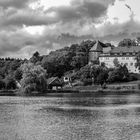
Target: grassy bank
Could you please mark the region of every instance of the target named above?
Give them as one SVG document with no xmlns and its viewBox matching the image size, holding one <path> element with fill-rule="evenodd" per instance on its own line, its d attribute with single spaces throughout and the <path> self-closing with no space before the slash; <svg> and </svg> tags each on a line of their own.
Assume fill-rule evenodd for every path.
<svg viewBox="0 0 140 140">
<path fill-rule="evenodd" d="M 133 81 L 135 82 L 121 83 L 109 84 L 106 89 L 102 89 L 101 86 L 98 85 L 82 86 L 71 87 L 59 90 L 46 90 L 48 91 L 41 93 L 43 92 L 33 92 L 27 96 L 42 96 L 61 97 L 69 96 L 76 97 L 74 96 L 78 97 L 95 96 L 111 95 L 115 95 L 132 94 L 140 94 L 140 90 L 138 86 L 138 85 L 140 82 L 140 81 Z M 17 91 L 19 90 L 0 90 L 0 96 L 21 96 L 21 94 Z"/>
</svg>

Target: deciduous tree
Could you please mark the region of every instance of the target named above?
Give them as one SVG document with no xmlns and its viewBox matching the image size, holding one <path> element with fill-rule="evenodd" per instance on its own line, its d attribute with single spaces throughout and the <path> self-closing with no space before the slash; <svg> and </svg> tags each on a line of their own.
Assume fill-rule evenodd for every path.
<svg viewBox="0 0 140 140">
<path fill-rule="evenodd" d="M 33 91 L 37 91 L 42 92 L 46 90 L 47 89 L 46 74 L 46 70 L 45 70 L 39 65 L 35 65 L 31 63 L 25 63 L 27 64 L 23 64 L 21 67 L 23 74 L 21 81 L 21 92 L 24 93 L 29 94 Z"/>
</svg>

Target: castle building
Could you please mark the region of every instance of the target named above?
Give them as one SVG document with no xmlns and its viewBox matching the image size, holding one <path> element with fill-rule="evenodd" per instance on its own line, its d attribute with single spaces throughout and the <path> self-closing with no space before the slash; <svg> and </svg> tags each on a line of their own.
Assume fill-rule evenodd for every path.
<svg viewBox="0 0 140 140">
<path fill-rule="evenodd" d="M 127 67 L 129 71 L 130 72 L 135 73 L 139 73 L 139 72 L 138 68 L 135 67 L 136 61 L 136 56 L 140 50 L 140 46 L 122 47 L 115 47 L 111 49 L 112 48 L 104 47 L 100 41 L 98 45 L 98 41 L 91 49 L 90 56 L 89 54 L 90 58 L 89 56 L 90 63 L 96 59 L 96 60 L 98 59 L 100 63 L 105 63 L 105 65 L 109 68 L 113 68 L 114 66 L 114 60 L 116 59 L 119 63 L 120 64 L 124 65 L 124 63 Z M 100 48 L 100 52 L 98 48 L 98 46 Z"/>
<path fill-rule="evenodd" d="M 109 45 L 109 47 L 102 43 L 103 42 L 97 41 L 95 45 L 90 49 L 89 56 L 89 64 L 90 64 L 95 61 L 98 60 L 100 55 L 103 54 L 107 53 L 107 52 L 111 51 L 111 47 Z"/>
</svg>

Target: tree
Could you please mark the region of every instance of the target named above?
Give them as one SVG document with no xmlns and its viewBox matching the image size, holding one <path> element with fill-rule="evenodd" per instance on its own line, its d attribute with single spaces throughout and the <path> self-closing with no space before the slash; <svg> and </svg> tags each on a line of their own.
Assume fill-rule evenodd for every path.
<svg viewBox="0 0 140 140">
<path fill-rule="evenodd" d="M 14 73 L 14 76 L 15 80 L 20 81 L 22 78 L 22 70 L 21 69 L 17 69 Z"/>
<path fill-rule="evenodd" d="M 27 94 L 31 94 L 32 91 L 44 92 L 47 88 L 46 75 L 46 70 L 45 70 L 39 65 L 35 65 L 31 63 L 25 63 L 27 64 L 23 64 L 21 67 L 21 68 L 23 75 L 21 81 L 21 92 Z"/>
<path fill-rule="evenodd" d="M 119 67 L 112 69 L 114 70 L 109 71 L 108 82 L 124 82 L 128 81 L 129 75 L 128 69 L 127 69 L 126 65 L 122 65 L 124 66 L 120 65 Z"/>
<path fill-rule="evenodd" d="M 135 59 L 136 61 L 135 67 L 139 69 L 140 72 L 140 53 L 139 51 Z"/>
<path fill-rule="evenodd" d="M 97 83 L 101 85 L 102 86 L 105 84 L 108 78 L 108 72 L 104 70 L 105 71 L 101 71 L 98 76 L 97 79 Z"/>
<path fill-rule="evenodd" d="M 0 79 L 0 90 L 3 89 L 5 89 L 5 83 L 3 79 Z"/>
<path fill-rule="evenodd" d="M 119 62 L 117 58 L 116 57 L 113 61 L 115 67 L 119 67 L 120 66 Z"/>
<path fill-rule="evenodd" d="M 12 75 L 7 75 L 5 79 L 4 80 L 5 84 L 5 88 L 9 90 L 10 89 L 16 89 L 17 85 L 16 87 L 16 82 Z"/>
<path fill-rule="evenodd" d="M 36 63 L 40 61 L 41 61 L 41 57 L 38 51 L 36 51 L 30 59 L 30 62 L 35 64 Z"/>
<path fill-rule="evenodd" d="M 133 46 L 137 46 L 136 42 L 134 41 L 136 40 L 127 39 L 123 39 L 125 40 L 120 41 L 118 45 L 118 46 L 123 47 L 128 46 L 126 47 Z"/>
</svg>

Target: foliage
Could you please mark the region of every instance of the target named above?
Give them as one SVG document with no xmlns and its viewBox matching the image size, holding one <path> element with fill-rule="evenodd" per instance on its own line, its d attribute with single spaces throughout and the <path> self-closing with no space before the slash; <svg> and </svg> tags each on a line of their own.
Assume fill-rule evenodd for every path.
<svg viewBox="0 0 140 140">
<path fill-rule="evenodd" d="M 100 65 L 94 65 L 90 66 L 92 65 L 87 65 L 81 68 L 75 75 L 75 79 L 80 79 L 83 83 L 84 81 L 84 85 L 89 85 L 95 83 L 93 84 L 98 84 L 103 85 L 105 82 L 106 84 L 106 82 L 108 78 L 108 70 L 105 66 L 104 64 Z"/>
<path fill-rule="evenodd" d="M 89 79 L 85 79 L 83 80 L 84 86 L 91 85 L 92 85 L 92 79 L 91 78 Z"/>
<path fill-rule="evenodd" d="M 129 81 L 134 81 L 138 80 L 140 76 L 139 75 L 134 73 L 130 73 L 129 76 Z"/>
<path fill-rule="evenodd" d="M 87 65 L 83 67 L 79 70 L 78 74 L 80 77 L 81 81 L 84 81 L 86 79 L 91 79 L 92 78 L 91 73 L 91 67 L 88 65 Z"/>
<path fill-rule="evenodd" d="M 4 80 L 6 76 L 10 74 L 10 75 L 14 73 L 21 65 L 23 62 L 24 64 L 24 60 L 11 58 L 4 58 L 6 59 L 2 58 L 0 60 L 0 75 Z"/>
<path fill-rule="evenodd" d="M 83 42 L 79 44 L 73 44 L 69 47 L 65 47 L 61 49 L 52 52 L 51 51 L 49 55 L 43 56 L 42 60 L 41 61 L 41 66 L 45 69 L 47 69 L 48 75 L 50 77 L 58 76 L 59 77 L 63 76 L 65 72 L 75 69 L 81 70 L 79 69 L 82 67 L 83 67 L 88 64 L 88 57 L 89 51 L 91 48 L 95 43 L 95 41 L 92 41 L 88 40 Z"/>
<path fill-rule="evenodd" d="M 100 64 L 102 65 L 97 66 L 99 65 L 95 66 L 97 65 L 93 66 L 92 67 L 91 72 L 91 76 L 92 76 L 94 80 L 94 84 L 101 84 L 102 86 L 102 83 L 106 82 L 108 76 L 108 72 L 107 74 L 108 70 L 105 66 L 104 64 Z"/>
<path fill-rule="evenodd" d="M 14 78 L 10 75 L 8 75 L 4 80 L 5 84 L 5 88 L 9 90 L 10 89 L 16 89 L 16 82 Z"/>
<path fill-rule="evenodd" d="M 97 83 L 101 85 L 102 86 L 105 84 L 108 78 L 108 74 L 106 70 L 104 70 L 100 72 L 97 78 Z"/>
<path fill-rule="evenodd" d="M 5 84 L 4 80 L 0 79 L 0 90 L 3 89 L 5 89 Z"/>
<path fill-rule="evenodd" d="M 117 58 L 116 57 L 113 61 L 115 67 L 119 67 L 120 66 L 119 62 Z"/>
<path fill-rule="evenodd" d="M 123 39 L 125 40 L 120 41 L 118 45 L 118 46 L 123 47 L 128 46 L 126 47 L 133 46 L 137 46 L 137 44 L 135 40 L 127 39 Z"/>
<path fill-rule="evenodd" d="M 109 83 L 114 82 L 124 82 L 128 81 L 129 75 L 128 69 L 127 69 L 126 65 L 121 66 L 123 65 L 118 66 L 120 67 L 114 68 L 114 70 L 110 71 L 109 72 L 108 82 L 111 82 Z"/>
<path fill-rule="evenodd" d="M 140 52 L 139 52 L 136 57 L 135 60 L 136 58 L 136 65 L 135 63 L 136 68 L 138 68 L 140 72 Z"/>
<path fill-rule="evenodd" d="M 15 80 L 20 81 L 22 78 L 22 70 L 21 69 L 17 69 L 14 73 L 14 76 Z"/>
<path fill-rule="evenodd" d="M 33 91 L 37 91 L 42 92 L 46 90 L 47 89 L 46 74 L 46 70 L 45 70 L 39 65 L 35 65 L 32 63 L 26 63 L 21 66 L 21 67 L 23 74 L 21 81 L 21 92 L 26 94 L 30 94 Z"/>
<path fill-rule="evenodd" d="M 42 57 L 40 55 L 38 51 L 36 51 L 30 59 L 29 62 L 33 63 L 34 64 L 39 63 L 42 59 Z"/>
</svg>

